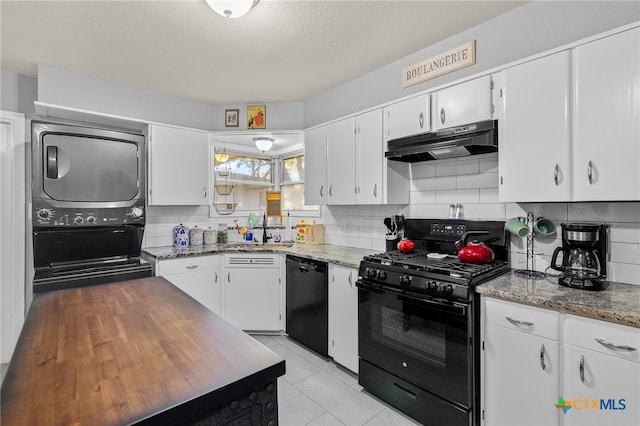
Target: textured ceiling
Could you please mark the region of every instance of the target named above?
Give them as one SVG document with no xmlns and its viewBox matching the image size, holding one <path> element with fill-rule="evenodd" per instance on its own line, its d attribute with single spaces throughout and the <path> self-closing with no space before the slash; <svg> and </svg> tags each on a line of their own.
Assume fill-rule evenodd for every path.
<svg viewBox="0 0 640 426">
<path fill-rule="evenodd" d="M 215 104 L 294 101 L 303 101 L 375 69 L 522 5 L 514 1 L 295 1 L 261 0 L 244 18 L 228 19 L 215 14 L 203 0 L 163 1 L 4 1 L 0 2 L 1 24 L 1 61 L 2 69 L 36 77 L 38 63 L 95 77 L 194 100 Z"/>
</svg>

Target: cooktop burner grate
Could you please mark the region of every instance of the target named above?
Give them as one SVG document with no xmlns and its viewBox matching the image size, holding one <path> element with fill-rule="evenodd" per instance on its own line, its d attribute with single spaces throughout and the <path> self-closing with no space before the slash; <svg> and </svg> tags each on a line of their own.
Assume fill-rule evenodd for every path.
<svg viewBox="0 0 640 426">
<path fill-rule="evenodd" d="M 439 275 L 470 279 L 477 277 L 506 266 L 506 262 L 500 261 L 496 261 L 486 264 L 473 264 L 463 262 L 453 255 L 450 255 L 442 259 L 437 259 L 429 258 L 426 251 L 417 251 L 407 254 L 402 253 L 398 251 L 390 251 L 392 252 L 381 253 L 366 257 L 367 261 L 404 269 L 434 273 Z"/>
</svg>

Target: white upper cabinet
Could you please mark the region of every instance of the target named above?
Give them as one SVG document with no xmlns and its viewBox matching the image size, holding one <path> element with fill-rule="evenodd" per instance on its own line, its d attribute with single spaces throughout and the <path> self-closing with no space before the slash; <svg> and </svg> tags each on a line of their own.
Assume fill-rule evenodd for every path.
<svg viewBox="0 0 640 426">
<path fill-rule="evenodd" d="M 326 126 L 322 126 L 305 132 L 304 151 L 305 149 L 305 177 L 304 190 L 305 204 L 312 205 L 323 205 L 327 204 L 328 189 L 327 186 L 327 153 Z"/>
<path fill-rule="evenodd" d="M 491 76 L 488 75 L 434 92 L 431 96 L 432 107 L 432 130 L 436 130 L 468 124 L 491 119 L 493 113 Z"/>
<path fill-rule="evenodd" d="M 210 167 L 209 137 L 207 132 L 167 126 L 151 125 L 147 128 L 148 146 L 148 205 L 209 205 Z"/>
<path fill-rule="evenodd" d="M 502 77 L 502 111 L 503 118 L 500 122 L 499 155 L 500 184 L 499 188 L 500 202 L 568 201 L 571 196 L 571 166 L 570 87 L 571 83 L 570 52 L 564 51 L 519 65 L 505 70 Z"/>
<path fill-rule="evenodd" d="M 574 201 L 640 200 L 640 95 L 640 27 L 623 32 L 579 46 L 574 49 L 575 94 L 574 153 Z"/>
<path fill-rule="evenodd" d="M 383 112 L 384 118 L 384 137 L 386 141 L 412 135 L 423 133 L 430 131 L 430 99 L 428 94 L 426 94 L 395 103 L 384 108 Z"/>
<path fill-rule="evenodd" d="M 327 175 L 328 193 L 327 204 L 332 205 L 351 205 L 355 204 L 356 187 L 356 161 L 355 138 L 355 119 L 351 117 L 327 125 Z"/>
<path fill-rule="evenodd" d="M 363 114 L 356 117 L 356 165 L 357 175 L 356 204 L 381 204 L 383 199 L 383 169 L 384 157 L 382 123 L 382 111 L 378 109 Z"/>
</svg>

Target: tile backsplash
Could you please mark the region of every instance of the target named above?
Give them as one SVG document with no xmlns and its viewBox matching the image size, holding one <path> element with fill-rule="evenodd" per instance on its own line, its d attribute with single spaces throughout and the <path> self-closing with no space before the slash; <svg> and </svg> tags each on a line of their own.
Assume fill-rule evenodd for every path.
<svg viewBox="0 0 640 426">
<path fill-rule="evenodd" d="M 609 280 L 640 285 L 640 202 L 546 203 L 500 203 L 498 192 L 498 154 L 485 154 L 472 157 L 417 163 L 411 164 L 410 205 L 365 206 L 322 206 L 320 217 L 305 217 L 305 221 L 314 221 L 325 224 L 325 239 L 328 244 L 333 244 L 381 251 L 385 250 L 385 234 L 384 217 L 400 214 L 410 218 L 447 218 L 450 204 L 462 204 L 464 208 L 464 218 L 472 220 L 504 220 L 532 212 L 536 218 L 545 217 L 554 221 L 558 226 L 558 232 L 550 237 L 534 237 L 535 269 L 543 272 L 549 265 L 553 251 L 561 243 L 560 224 L 568 222 L 585 222 L 608 223 L 610 231 L 608 274 Z M 172 228 L 180 222 L 188 226 L 211 227 L 215 229 L 219 223 L 233 224 L 233 219 L 238 218 L 241 225 L 246 221 L 246 216 L 209 218 L 209 206 L 153 207 L 148 208 L 144 247 L 171 245 Z M 526 239 L 511 237 L 511 263 L 513 268 L 527 268 L 526 255 Z M 238 238 L 235 232 L 230 232 L 230 239 Z M 296 217 L 292 219 L 294 225 L 302 218 Z"/>
</svg>

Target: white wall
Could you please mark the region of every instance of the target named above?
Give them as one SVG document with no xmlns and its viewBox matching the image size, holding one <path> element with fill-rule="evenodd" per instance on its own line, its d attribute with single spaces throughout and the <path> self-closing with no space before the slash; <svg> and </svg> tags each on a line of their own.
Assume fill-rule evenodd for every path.
<svg viewBox="0 0 640 426">
<path fill-rule="evenodd" d="M 39 65 L 38 70 L 38 101 L 95 112 L 120 116 L 146 121 L 156 122 L 181 126 L 204 130 L 230 130 L 224 127 L 224 109 L 240 109 L 240 117 L 246 117 L 246 105 L 242 104 L 213 105 L 189 100 L 117 83 L 47 66 Z M 266 125 L 268 130 L 303 130 L 303 102 L 286 102 L 284 103 L 265 103 L 267 119 Z M 247 129 L 241 125 L 237 130 Z"/>
<path fill-rule="evenodd" d="M 306 128 L 404 97 L 469 76 L 609 30 L 640 20 L 640 1 L 555 1 L 534 1 L 500 16 L 398 60 L 308 100 L 304 104 L 304 124 Z M 476 64 L 406 89 L 402 88 L 401 81 L 402 69 L 471 40 L 476 40 Z"/>
</svg>

